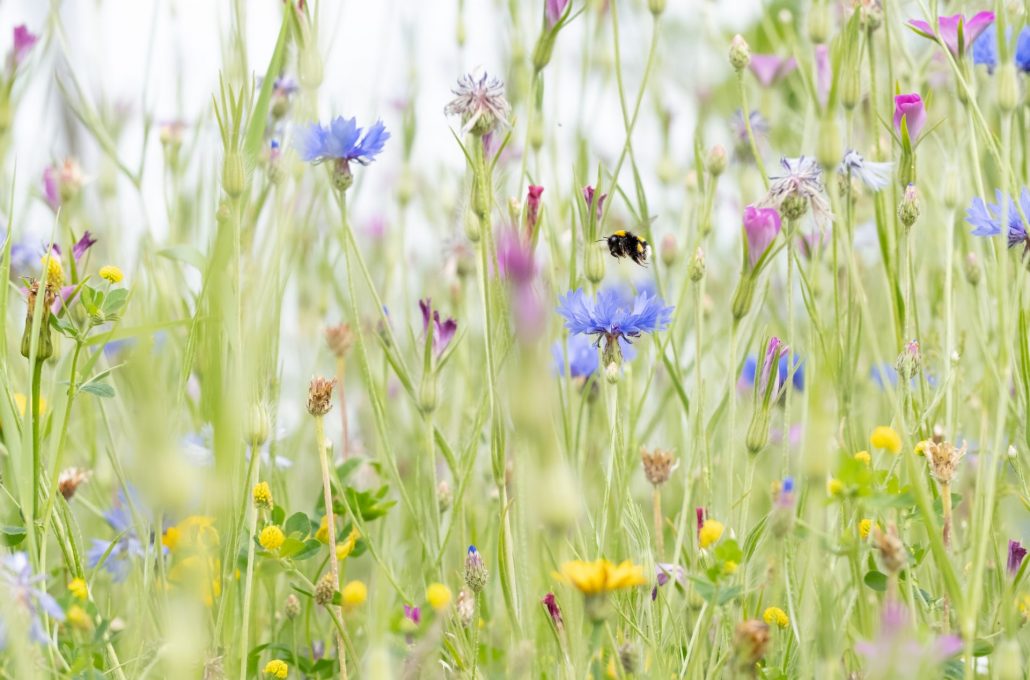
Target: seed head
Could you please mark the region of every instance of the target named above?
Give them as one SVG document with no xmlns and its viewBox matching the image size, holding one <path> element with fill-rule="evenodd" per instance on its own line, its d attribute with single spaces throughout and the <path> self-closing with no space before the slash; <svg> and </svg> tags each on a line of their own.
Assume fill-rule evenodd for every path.
<svg viewBox="0 0 1030 680">
<path fill-rule="evenodd" d="M 332 603 L 335 594 L 337 590 L 337 585 L 331 572 L 326 572 L 319 580 L 316 585 L 314 598 L 317 604 L 323 606 L 327 606 Z"/>
<path fill-rule="evenodd" d="M 932 439 L 924 444 L 924 453 L 930 466 L 932 475 L 942 485 L 950 484 L 955 474 L 959 462 L 966 452 L 966 444 L 957 449 L 952 443 L 945 441 L 938 443 Z"/>
<path fill-rule="evenodd" d="M 905 565 L 907 556 L 903 543 L 898 536 L 896 525 L 890 523 L 886 533 L 877 526 L 874 531 L 874 545 L 879 552 L 882 566 L 888 574 L 898 574 Z"/>
<path fill-rule="evenodd" d="M 339 359 L 344 358 L 354 343 L 354 334 L 349 324 L 344 323 L 334 326 L 330 326 L 325 329 L 325 336 L 328 347 L 335 357 Z"/>
<path fill-rule="evenodd" d="M 336 383 L 336 379 L 329 379 L 322 377 L 315 377 L 310 382 L 307 408 L 310 414 L 314 416 L 323 416 L 328 413 L 331 407 L 332 393 Z"/>
<path fill-rule="evenodd" d="M 91 473 L 87 470 L 75 467 L 70 467 L 61 472 L 58 479 L 58 484 L 59 490 L 66 501 L 70 501 L 81 484 L 87 481 Z"/>
<path fill-rule="evenodd" d="M 653 485 L 657 487 L 665 483 L 669 478 L 671 474 L 678 466 L 678 462 L 671 452 L 658 449 L 649 452 L 641 448 L 641 457 L 646 478 Z"/>
</svg>

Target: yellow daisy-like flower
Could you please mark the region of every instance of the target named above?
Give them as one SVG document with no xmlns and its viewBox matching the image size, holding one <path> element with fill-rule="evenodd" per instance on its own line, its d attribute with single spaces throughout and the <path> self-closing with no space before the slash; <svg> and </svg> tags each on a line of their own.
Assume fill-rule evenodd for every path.
<svg viewBox="0 0 1030 680">
<path fill-rule="evenodd" d="M 897 431 L 888 426 L 877 426 L 870 435 L 870 443 L 872 447 L 886 450 L 893 454 L 899 453 L 902 446 L 901 438 Z"/>
<path fill-rule="evenodd" d="M 93 621 L 87 612 L 81 607 L 77 605 L 72 605 L 67 611 L 67 622 L 74 628 L 81 631 L 88 631 L 92 629 L 93 625 Z"/>
<path fill-rule="evenodd" d="M 699 532 L 699 545 L 703 550 L 719 541 L 724 531 L 724 526 L 721 522 L 711 519 L 706 519 L 703 524 Z"/>
<path fill-rule="evenodd" d="M 562 565 L 560 573 L 556 574 L 557 578 L 573 586 L 586 595 L 596 595 L 644 584 L 645 580 L 642 567 L 627 560 L 617 565 L 606 559 L 599 559 L 592 562 L 577 560 L 567 562 Z"/>
<path fill-rule="evenodd" d="M 873 524 L 872 519 L 865 518 L 860 521 L 858 527 L 859 532 L 860 536 L 863 541 L 867 539 L 871 531 Z"/>
<path fill-rule="evenodd" d="M 341 599 L 344 606 L 350 608 L 358 607 L 366 602 L 368 593 L 366 584 L 359 580 L 347 582 L 341 592 Z"/>
<path fill-rule="evenodd" d="M 80 600 L 88 600 L 88 589 L 85 580 L 81 578 L 75 578 L 68 583 L 67 587 L 69 592 L 75 597 Z"/>
<path fill-rule="evenodd" d="M 265 481 L 260 481 L 253 488 L 252 495 L 253 501 L 256 507 L 271 510 L 274 505 L 272 494 L 269 484 Z"/>
<path fill-rule="evenodd" d="M 176 525 L 167 529 L 162 539 L 162 543 L 173 553 L 180 549 L 197 550 L 204 550 L 217 546 L 219 542 L 219 534 L 214 525 L 214 517 L 191 514 Z"/>
<path fill-rule="evenodd" d="M 427 601 L 432 608 L 438 611 L 446 610 L 452 599 L 452 592 L 447 586 L 441 583 L 433 583 L 428 586 L 426 593 Z"/>
<path fill-rule="evenodd" d="M 14 393 L 13 397 L 15 404 L 20 416 L 23 417 L 26 415 L 29 402 L 27 395 L 20 393 Z M 41 395 L 39 400 L 40 414 L 44 414 L 46 411 L 47 403 L 45 398 Z"/>
<path fill-rule="evenodd" d="M 766 608 L 763 614 L 763 620 L 769 625 L 775 625 L 782 629 L 786 629 L 789 624 L 789 618 L 785 611 L 778 607 L 773 606 Z"/>
<path fill-rule="evenodd" d="M 341 561 L 347 558 L 352 552 L 357 542 L 361 535 L 357 528 L 354 527 L 343 542 L 337 545 L 336 552 L 338 561 Z"/>
<path fill-rule="evenodd" d="M 738 566 L 737 562 L 731 560 L 727 560 L 723 566 L 723 570 L 724 574 L 730 575 L 735 574 L 738 570 Z"/>
<path fill-rule="evenodd" d="M 285 536 L 282 530 L 277 525 L 268 525 L 259 533 L 259 543 L 264 550 L 274 551 L 281 547 L 285 540 Z"/>
<path fill-rule="evenodd" d="M 263 672 L 266 676 L 280 680 L 284 680 L 288 677 L 289 669 L 287 664 L 283 661 L 278 659 L 275 659 L 268 662 L 264 667 Z"/>
<path fill-rule="evenodd" d="M 853 458 L 863 463 L 867 466 L 871 464 L 871 457 L 870 453 L 866 450 L 862 450 L 854 454 Z"/>
<path fill-rule="evenodd" d="M 106 265 L 108 266 L 101 267 L 98 272 L 100 277 L 112 284 L 116 284 L 123 280 L 124 276 L 122 271 L 119 267 L 112 265 Z"/>
<path fill-rule="evenodd" d="M 839 496 L 843 494 L 845 487 L 842 481 L 836 478 L 831 478 L 827 480 L 826 486 L 827 494 L 833 497 Z"/>
<path fill-rule="evenodd" d="M 41 264 L 46 267 L 46 281 L 49 286 L 58 287 L 64 282 L 64 272 L 60 257 L 55 251 L 47 255 L 45 254 L 41 259 Z"/>
</svg>

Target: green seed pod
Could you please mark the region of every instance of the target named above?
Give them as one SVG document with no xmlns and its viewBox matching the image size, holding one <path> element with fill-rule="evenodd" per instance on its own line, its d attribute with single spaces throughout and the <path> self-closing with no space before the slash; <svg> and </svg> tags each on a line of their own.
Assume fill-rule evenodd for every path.
<svg viewBox="0 0 1030 680">
<path fill-rule="evenodd" d="M 225 157 L 223 164 L 222 180 L 224 192 L 230 197 L 234 199 L 239 197 L 243 192 L 246 180 L 243 160 L 238 151 L 233 150 L 228 152 Z"/>
<path fill-rule="evenodd" d="M 585 275 L 590 282 L 596 284 L 603 280 L 605 273 L 605 265 L 604 254 L 602 250 L 594 244 L 591 244 L 586 250 L 584 257 L 585 261 L 584 265 Z"/>
</svg>

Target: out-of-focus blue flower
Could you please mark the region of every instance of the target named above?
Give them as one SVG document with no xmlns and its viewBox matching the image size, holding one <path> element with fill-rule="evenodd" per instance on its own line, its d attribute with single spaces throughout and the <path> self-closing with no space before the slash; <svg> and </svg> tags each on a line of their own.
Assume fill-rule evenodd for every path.
<svg viewBox="0 0 1030 680">
<path fill-rule="evenodd" d="M 1024 27 L 1020 32 L 1017 41 L 1015 55 L 1015 62 L 1017 67 L 1025 73 L 1030 73 L 1030 27 Z"/>
<path fill-rule="evenodd" d="M 356 125 L 356 118 L 346 119 L 339 115 L 324 127 L 319 122 L 313 122 L 302 128 L 296 142 L 296 146 L 303 160 L 318 163 L 329 160 L 355 161 L 363 165 L 371 163 L 382 150 L 386 141 L 390 136 L 381 120 L 376 122 L 366 131 Z"/>
<path fill-rule="evenodd" d="M 989 72 L 993 72 L 998 60 L 997 45 L 996 27 L 991 24 L 976 40 L 972 46 L 972 53 L 974 64 L 987 66 Z"/>
<path fill-rule="evenodd" d="M 848 150 L 845 155 L 838 169 L 839 174 L 856 177 L 868 187 L 874 191 L 879 191 L 889 185 L 893 164 L 892 162 L 880 162 L 866 161 L 856 150 Z"/>
<path fill-rule="evenodd" d="M 754 387 L 757 370 L 757 359 L 754 355 L 746 357 L 738 384 L 738 388 L 745 389 Z M 795 370 L 791 380 L 793 387 L 796 391 L 804 391 L 804 375 L 803 362 L 799 356 L 793 355 Z M 786 353 L 779 360 L 777 372 L 777 390 L 781 387 L 787 379 L 789 372 L 788 357 Z"/>
<path fill-rule="evenodd" d="M 1013 199 L 1004 197 L 1000 190 L 995 191 L 997 203 L 987 204 L 979 197 L 974 198 L 967 212 L 966 221 L 974 227 L 971 233 L 977 236 L 992 237 L 1003 234 L 1002 224 L 1003 200 L 1008 200 L 1007 228 L 1007 241 L 1009 249 L 1021 244 L 1030 251 L 1030 241 L 1027 234 L 1027 228 L 1019 209 L 1022 208 L 1023 214 L 1030 216 L 1030 190 L 1024 188 L 1020 195 L 1018 208 Z"/>
<path fill-rule="evenodd" d="M 655 295 L 644 292 L 637 294 L 628 305 L 619 292 L 611 289 L 602 290 L 592 300 L 581 288 L 566 294 L 559 300 L 558 313 L 566 319 L 565 327 L 573 334 L 592 335 L 612 340 L 620 338 L 636 338 L 642 334 L 663 330 L 669 325 L 674 307 L 665 305 L 663 301 Z"/>
<path fill-rule="evenodd" d="M 27 613 L 30 625 L 29 636 L 35 642 L 42 643 L 49 642 L 40 618 L 45 614 L 58 621 L 64 621 L 65 617 L 64 613 L 53 597 L 37 587 L 36 584 L 44 580 L 45 575 L 34 575 L 26 552 L 17 552 L 4 556 L 0 562 L 0 580 L 5 598 L 16 606 L 21 608 Z M 0 650 L 6 646 L 7 629 L 5 621 L 0 620 Z"/>
<path fill-rule="evenodd" d="M 87 552 L 87 564 L 92 569 L 98 567 L 106 552 L 110 551 L 103 563 L 104 569 L 110 573 L 114 582 L 123 582 L 128 575 L 132 558 L 144 558 L 146 553 L 134 527 L 125 494 L 122 490 L 119 490 L 116 502 L 103 516 L 108 525 L 118 534 L 113 542 L 101 539 L 92 539 L 92 546 Z M 135 494 L 130 490 L 130 494 L 135 501 Z"/>
<path fill-rule="evenodd" d="M 599 361 L 596 343 L 585 335 L 569 335 L 567 346 L 569 361 L 569 374 L 571 378 L 589 377 L 599 368 Z M 554 360 L 554 368 L 557 375 L 565 375 L 564 352 L 563 343 L 557 340 L 552 346 L 552 353 Z M 623 361 L 631 361 L 636 355 L 636 351 L 626 339 L 619 338 Z"/>
</svg>

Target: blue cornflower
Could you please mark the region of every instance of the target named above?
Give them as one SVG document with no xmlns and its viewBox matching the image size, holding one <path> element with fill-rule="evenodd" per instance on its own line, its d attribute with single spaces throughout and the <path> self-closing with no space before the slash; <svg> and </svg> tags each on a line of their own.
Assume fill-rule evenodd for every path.
<svg viewBox="0 0 1030 680">
<path fill-rule="evenodd" d="M 557 375 L 565 375 L 564 354 L 567 348 L 569 363 L 569 375 L 573 378 L 588 378 L 598 369 L 599 361 L 595 344 L 587 335 L 571 335 L 568 339 L 566 349 L 561 341 L 556 341 L 552 346 L 552 353 L 554 360 L 554 370 Z M 626 339 L 620 338 L 619 343 L 624 361 L 630 361 L 636 356 L 636 352 Z"/>
<path fill-rule="evenodd" d="M 355 118 L 348 119 L 338 116 L 325 127 L 317 122 L 311 123 L 304 127 L 296 141 L 296 146 L 303 160 L 315 163 L 331 160 L 341 161 L 345 163 L 352 161 L 365 165 L 371 163 L 382 150 L 385 143 L 390 136 L 381 120 L 374 124 L 362 135 L 363 129 L 357 126 Z"/>
<path fill-rule="evenodd" d="M 993 72 L 998 60 L 997 48 L 996 27 L 991 25 L 975 40 L 972 46 L 972 53 L 974 64 L 987 66 L 989 72 Z"/>
<path fill-rule="evenodd" d="M 581 288 L 568 293 L 559 300 L 558 312 L 566 319 L 565 327 L 573 334 L 596 336 L 598 343 L 602 338 L 606 340 L 606 348 L 612 348 L 613 342 L 622 339 L 630 340 L 643 334 L 665 329 L 670 321 L 674 307 L 665 305 L 659 297 L 645 292 L 638 294 L 631 300 L 624 300 L 617 290 L 608 289 L 600 291 L 595 299 L 591 299 Z"/>
<path fill-rule="evenodd" d="M 110 573 L 114 582 L 124 581 L 129 572 L 131 559 L 135 557 L 144 558 L 146 553 L 134 527 L 128 508 L 124 492 L 119 490 L 117 500 L 110 510 L 102 514 L 105 520 L 118 535 L 113 543 L 102 539 L 92 539 L 92 546 L 87 552 L 87 563 L 90 569 L 96 568 L 110 547 L 110 551 L 103 563 L 104 569 Z"/>
<path fill-rule="evenodd" d="M 974 198 L 967 212 L 966 221 L 974 227 L 971 233 L 978 236 L 991 237 L 999 235 L 1003 233 L 1001 222 L 1002 218 L 1002 201 L 1006 200 L 1001 191 L 997 189 L 996 194 L 997 203 L 987 204 L 979 197 Z M 1030 215 L 1030 190 L 1024 188 L 1021 193 L 1018 207 L 1012 199 L 1008 197 L 1008 221 L 1007 240 L 1009 249 L 1023 243 L 1025 251 L 1030 251 L 1030 241 L 1028 237 L 1026 225 L 1019 210 L 1020 207 L 1025 215 Z"/>
<path fill-rule="evenodd" d="M 1030 27 L 1024 27 L 1020 32 L 1017 41 L 1015 55 L 1015 63 L 1017 67 L 1025 73 L 1030 73 Z"/>
<path fill-rule="evenodd" d="M 35 585 L 46 578 L 45 575 L 34 575 L 26 552 L 17 552 L 3 557 L 0 561 L 0 582 L 3 588 L 5 598 L 14 606 L 22 608 L 27 614 L 29 622 L 29 637 L 35 642 L 42 643 L 49 642 L 40 618 L 44 612 L 56 621 L 65 621 L 64 613 L 54 598 Z M 6 647 L 7 623 L 0 619 L 0 649 Z"/>
</svg>

